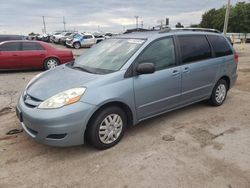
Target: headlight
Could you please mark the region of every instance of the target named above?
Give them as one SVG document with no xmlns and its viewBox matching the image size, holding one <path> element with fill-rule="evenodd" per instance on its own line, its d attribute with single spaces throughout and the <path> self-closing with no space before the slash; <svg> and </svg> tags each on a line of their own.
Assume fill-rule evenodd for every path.
<svg viewBox="0 0 250 188">
<path fill-rule="evenodd" d="M 75 103 L 80 100 L 81 97 L 84 93 L 86 89 L 87 88 L 74 88 L 62 92 L 55 95 L 46 100 L 39 105 L 38 108 L 43 109 L 51 109 L 63 107 L 63 106 L 68 105 Z"/>
</svg>

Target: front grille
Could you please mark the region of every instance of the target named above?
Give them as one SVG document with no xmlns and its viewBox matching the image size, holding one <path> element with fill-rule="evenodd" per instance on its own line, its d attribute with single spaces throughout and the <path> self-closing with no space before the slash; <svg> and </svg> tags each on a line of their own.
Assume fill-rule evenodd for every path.
<svg viewBox="0 0 250 188">
<path fill-rule="evenodd" d="M 23 97 L 24 102 L 28 107 L 33 108 L 37 107 L 42 101 L 36 98 L 31 96 L 26 93 L 25 93 Z"/>
</svg>

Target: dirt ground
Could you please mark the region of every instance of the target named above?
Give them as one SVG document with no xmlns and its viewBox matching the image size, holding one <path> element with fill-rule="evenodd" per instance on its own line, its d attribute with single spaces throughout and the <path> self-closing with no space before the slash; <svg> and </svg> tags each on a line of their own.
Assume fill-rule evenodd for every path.
<svg viewBox="0 0 250 188">
<path fill-rule="evenodd" d="M 250 188 L 250 44 L 243 49 L 237 44 L 236 46 L 240 56 L 238 71 L 239 76 L 236 86 L 229 93 L 227 99 L 222 107 L 212 107 L 203 102 L 145 121 L 134 127 L 129 129 L 120 143 L 111 149 L 103 151 L 98 151 L 87 145 L 67 148 L 59 148 L 42 145 L 37 143 L 27 136 L 24 132 L 9 136 L 5 134 L 11 129 L 20 128 L 14 109 L 18 97 L 28 82 L 37 72 L 25 72 L 1 73 L 0 78 L 0 188 L 27 187 L 85 187 L 89 188 L 96 187 L 119 187 L 123 188 L 138 187 L 184 187 L 239 188 Z"/>
</svg>

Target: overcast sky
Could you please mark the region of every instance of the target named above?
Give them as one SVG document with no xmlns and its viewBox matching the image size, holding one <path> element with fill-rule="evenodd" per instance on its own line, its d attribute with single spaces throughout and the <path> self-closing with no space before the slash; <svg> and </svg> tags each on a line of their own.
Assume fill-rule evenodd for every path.
<svg viewBox="0 0 250 188">
<path fill-rule="evenodd" d="M 0 0 L 0 33 L 17 34 L 26 34 L 32 31 L 34 32 L 41 33 L 43 27 L 42 16 L 45 16 L 47 32 L 50 32 L 63 29 L 63 16 L 65 17 L 66 25 L 66 29 L 72 30 L 87 31 L 91 32 L 100 30 L 106 32 L 120 32 L 125 29 L 135 27 L 135 16 L 139 16 L 139 25 L 143 20 L 143 27 L 146 28 L 159 24 L 159 20 L 162 20 L 169 16 L 170 20 L 170 26 L 174 27 L 177 22 L 181 22 L 185 26 L 192 24 L 200 23 L 202 13 L 212 8 L 218 8 L 226 4 L 228 0 L 143 0 L 63 0 Z M 238 0 L 231 0 L 234 5 Z"/>
</svg>

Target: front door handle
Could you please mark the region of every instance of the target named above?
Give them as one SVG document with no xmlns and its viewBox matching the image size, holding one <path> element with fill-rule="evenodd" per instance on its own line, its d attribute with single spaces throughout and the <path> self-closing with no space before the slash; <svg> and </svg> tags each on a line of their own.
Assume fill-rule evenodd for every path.
<svg viewBox="0 0 250 188">
<path fill-rule="evenodd" d="M 177 70 L 173 70 L 172 74 L 173 76 L 177 76 L 181 73 Z"/>
<path fill-rule="evenodd" d="M 189 67 L 185 67 L 183 71 L 183 73 L 189 73 L 190 72 Z"/>
</svg>

